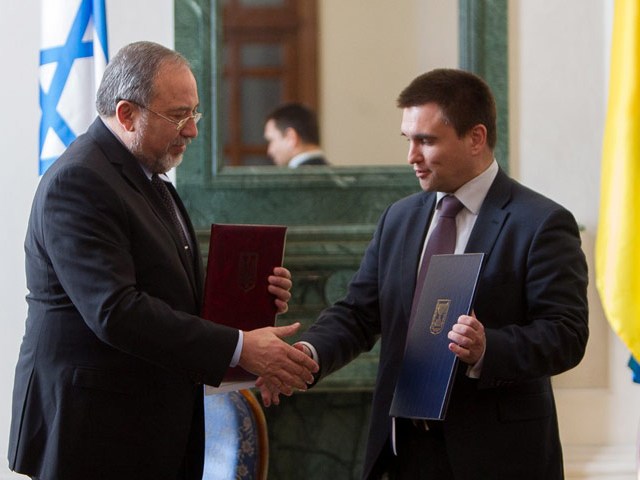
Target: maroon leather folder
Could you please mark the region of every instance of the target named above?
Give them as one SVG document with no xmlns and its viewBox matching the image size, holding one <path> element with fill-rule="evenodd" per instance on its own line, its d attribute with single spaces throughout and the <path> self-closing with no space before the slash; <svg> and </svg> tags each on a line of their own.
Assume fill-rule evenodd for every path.
<svg viewBox="0 0 640 480">
<path fill-rule="evenodd" d="M 202 317 L 209 320 L 246 331 L 274 325 L 277 312 L 273 295 L 268 292 L 268 276 L 272 274 L 275 266 L 282 266 L 286 232 L 286 226 L 269 225 L 212 224 L 211 229 Z M 255 382 L 256 377 L 240 367 L 228 369 L 223 383 L 232 382 L 235 386 L 227 389 L 247 388 Z"/>
</svg>

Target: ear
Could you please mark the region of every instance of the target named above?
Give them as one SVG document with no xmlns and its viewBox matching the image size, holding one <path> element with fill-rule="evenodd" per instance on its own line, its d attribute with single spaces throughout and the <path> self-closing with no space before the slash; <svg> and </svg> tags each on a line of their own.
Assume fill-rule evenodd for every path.
<svg viewBox="0 0 640 480">
<path fill-rule="evenodd" d="M 287 127 L 284 132 L 283 135 L 291 149 L 292 148 L 294 148 L 299 144 L 300 140 L 300 138 L 298 134 L 295 129 L 291 127 Z"/>
<path fill-rule="evenodd" d="M 486 147 L 487 143 L 487 131 L 486 127 L 482 124 L 478 124 L 471 128 L 468 134 L 469 142 L 470 147 L 473 154 L 478 154 Z"/>
<path fill-rule="evenodd" d="M 135 131 L 135 121 L 139 112 L 138 107 L 130 102 L 123 100 L 118 102 L 116 107 L 116 111 L 115 115 L 118 122 L 122 127 L 126 131 L 131 132 Z"/>
</svg>

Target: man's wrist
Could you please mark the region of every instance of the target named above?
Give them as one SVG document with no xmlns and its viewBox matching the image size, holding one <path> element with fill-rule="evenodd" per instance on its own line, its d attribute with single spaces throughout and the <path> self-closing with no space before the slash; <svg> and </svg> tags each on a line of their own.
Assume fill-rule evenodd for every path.
<svg viewBox="0 0 640 480">
<path fill-rule="evenodd" d="M 308 342 L 302 341 L 299 342 L 295 343 L 304 347 L 304 352 L 312 358 L 315 362 L 319 364 L 319 358 L 317 352 L 317 351 L 313 345 Z"/>
</svg>

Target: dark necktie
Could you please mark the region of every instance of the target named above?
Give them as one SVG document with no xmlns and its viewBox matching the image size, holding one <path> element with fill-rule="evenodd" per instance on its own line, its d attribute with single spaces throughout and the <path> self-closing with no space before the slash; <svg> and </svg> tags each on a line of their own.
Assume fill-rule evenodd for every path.
<svg viewBox="0 0 640 480">
<path fill-rule="evenodd" d="M 427 243 L 417 278 L 412 307 L 410 323 L 412 322 L 423 285 L 431 256 L 437 254 L 449 254 L 455 252 L 457 234 L 456 223 L 456 217 L 459 212 L 463 208 L 463 204 L 453 195 L 448 195 L 442 198 L 439 218 L 436 226 L 431 233 Z"/>
<path fill-rule="evenodd" d="M 153 174 L 151 180 L 152 184 L 159 196 L 167 214 L 169 215 L 170 220 L 183 243 L 185 251 L 191 256 L 191 250 L 184 230 L 178 217 L 172 197 L 171 193 L 165 182 L 156 174 Z"/>
<path fill-rule="evenodd" d="M 464 206 L 454 195 L 446 195 L 442 200 L 438 222 L 432 231 L 427 242 L 416 282 L 409 323 L 408 331 L 410 331 L 414 322 L 416 321 L 416 312 L 419 302 L 430 260 L 432 255 L 454 253 L 456 244 L 457 235 L 456 222 L 455 220 L 457 215 Z M 426 421 L 416 419 L 412 420 L 415 426 L 429 431 L 429 425 Z"/>
</svg>

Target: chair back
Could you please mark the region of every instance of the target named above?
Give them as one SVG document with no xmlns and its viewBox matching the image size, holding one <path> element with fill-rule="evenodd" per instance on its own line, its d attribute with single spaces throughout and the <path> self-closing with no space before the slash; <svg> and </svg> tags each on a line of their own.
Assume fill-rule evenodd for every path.
<svg viewBox="0 0 640 480">
<path fill-rule="evenodd" d="M 268 437 L 266 421 L 263 410 L 255 396 L 249 389 L 229 392 L 215 393 L 205 393 L 204 399 L 205 419 L 205 456 L 203 480 L 266 480 L 268 469 Z"/>
</svg>

